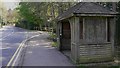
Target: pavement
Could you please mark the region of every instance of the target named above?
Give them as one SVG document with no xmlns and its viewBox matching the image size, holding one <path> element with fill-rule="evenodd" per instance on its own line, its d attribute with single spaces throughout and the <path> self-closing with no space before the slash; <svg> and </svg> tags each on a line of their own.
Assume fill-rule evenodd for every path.
<svg viewBox="0 0 120 68">
<path fill-rule="evenodd" d="M 39 36 L 35 37 L 29 41 L 25 44 L 27 46 L 26 50 L 25 55 L 22 62 L 23 62 L 22 65 L 23 66 L 74 66 L 69 59 L 54 47 L 51 46 L 51 41 L 47 39 L 49 37 L 48 33 L 44 32 L 42 32 Z"/>
</svg>

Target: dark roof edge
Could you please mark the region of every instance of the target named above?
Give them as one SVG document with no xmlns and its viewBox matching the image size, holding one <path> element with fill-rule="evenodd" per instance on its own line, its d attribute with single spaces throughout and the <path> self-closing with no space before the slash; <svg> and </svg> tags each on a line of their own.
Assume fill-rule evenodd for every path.
<svg viewBox="0 0 120 68">
<path fill-rule="evenodd" d="M 91 2 L 101 7 L 102 8 L 107 9 L 109 11 L 115 12 L 117 11 L 110 10 L 110 9 L 99 4 L 95 2 Z"/>
<path fill-rule="evenodd" d="M 112 15 L 116 15 L 120 13 L 117 12 L 113 13 L 115 12 L 107 13 L 94 13 L 90 12 L 92 13 L 88 12 L 90 13 L 72 13 L 75 14 L 98 14 L 105 15 L 103 14 Z"/>
</svg>

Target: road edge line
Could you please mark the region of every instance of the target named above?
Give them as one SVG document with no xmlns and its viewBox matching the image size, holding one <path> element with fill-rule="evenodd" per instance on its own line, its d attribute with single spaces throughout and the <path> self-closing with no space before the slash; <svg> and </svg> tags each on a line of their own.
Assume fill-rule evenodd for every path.
<svg viewBox="0 0 120 68">
<path fill-rule="evenodd" d="M 19 55 L 20 55 L 21 52 L 20 52 L 22 49 L 25 43 L 31 39 L 40 35 L 40 34 L 33 36 L 27 39 L 26 39 L 23 41 L 21 43 L 17 49 L 8 63 L 6 67 L 7 68 L 9 68 L 10 65 L 14 66 L 16 61 L 17 60 Z M 16 58 L 16 56 L 17 56 L 17 57 Z M 15 59 L 15 60 L 14 61 L 14 59 Z"/>
</svg>

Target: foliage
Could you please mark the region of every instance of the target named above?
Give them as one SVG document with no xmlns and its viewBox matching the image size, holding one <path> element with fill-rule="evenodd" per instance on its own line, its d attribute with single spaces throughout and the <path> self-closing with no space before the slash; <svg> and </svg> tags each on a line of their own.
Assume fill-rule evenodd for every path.
<svg viewBox="0 0 120 68">
<path fill-rule="evenodd" d="M 27 24 L 29 23 L 29 22 L 25 20 L 21 20 L 17 22 L 16 22 L 15 26 L 18 27 L 20 27 L 26 29 L 34 30 L 35 29 L 34 26 L 39 26 L 34 23 Z"/>
<path fill-rule="evenodd" d="M 0 25 L 2 22 L 2 17 L 0 15 Z"/>
<path fill-rule="evenodd" d="M 2 20 L 2 24 L 8 24 L 8 22 L 13 22 L 11 23 L 16 22 L 18 21 L 18 17 L 19 15 L 15 9 L 14 10 L 8 9 L 7 8 L 3 2 L 0 2 L 0 20 Z"/>
<path fill-rule="evenodd" d="M 12 24 L 18 22 L 18 20 L 20 17 L 16 9 L 11 10 L 10 8 L 7 12 L 7 14 L 6 21 Z"/>
<path fill-rule="evenodd" d="M 58 42 L 53 42 L 51 43 L 52 47 L 57 47 L 58 46 Z"/>
<path fill-rule="evenodd" d="M 2 22 L 0 23 L 5 22 L 6 22 L 7 12 L 7 10 L 3 3 L 3 2 L 0 1 L 0 19 Z M 4 12 L 4 13 L 3 14 L 3 12 Z"/>
<path fill-rule="evenodd" d="M 49 26 L 49 28 L 52 24 L 52 28 L 55 28 L 56 26 L 54 20 L 55 18 L 65 10 L 67 9 L 72 5 L 74 4 L 72 3 L 67 2 L 69 3 L 65 2 L 67 3 L 50 2 L 20 2 L 18 8 L 16 8 L 18 11 L 21 17 L 20 21 L 21 20 L 25 20 L 28 21 L 28 24 L 32 24 L 33 23 L 39 26 L 40 27 L 45 26 Z"/>
<path fill-rule="evenodd" d="M 55 41 L 57 37 L 55 33 L 49 32 L 49 33 L 50 38 L 48 39 Z"/>
<path fill-rule="evenodd" d="M 19 10 L 18 12 L 20 15 L 22 17 L 30 22 L 32 22 L 33 17 L 31 12 L 30 11 L 29 7 L 27 6 L 25 5 L 27 5 L 25 1 L 25 3 L 23 2 L 21 2 L 19 7 L 15 9 L 18 9 L 16 10 L 20 9 Z"/>
</svg>

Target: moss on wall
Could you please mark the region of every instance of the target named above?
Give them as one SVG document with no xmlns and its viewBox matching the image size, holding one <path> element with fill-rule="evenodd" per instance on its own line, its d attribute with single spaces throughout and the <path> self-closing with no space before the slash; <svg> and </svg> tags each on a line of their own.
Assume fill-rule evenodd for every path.
<svg viewBox="0 0 120 68">
<path fill-rule="evenodd" d="M 108 61 L 112 61 L 113 59 L 113 57 L 111 56 L 105 56 L 97 57 L 99 56 L 86 57 L 81 56 L 79 59 L 79 63 L 85 63 L 98 62 Z"/>
</svg>

